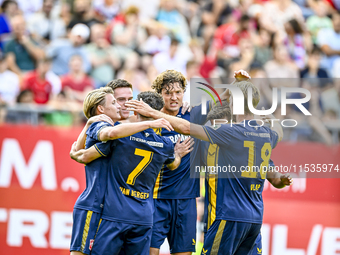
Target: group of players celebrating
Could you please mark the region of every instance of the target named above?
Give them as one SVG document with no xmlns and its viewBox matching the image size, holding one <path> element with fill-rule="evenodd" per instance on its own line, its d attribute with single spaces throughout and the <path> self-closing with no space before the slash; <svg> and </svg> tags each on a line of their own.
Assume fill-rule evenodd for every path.
<svg viewBox="0 0 340 255">
<path fill-rule="evenodd" d="M 292 177 L 272 171 L 264 171 L 273 163 L 270 159 L 272 150 L 282 138 L 283 134 L 280 124 L 276 124 L 272 127 L 258 126 L 247 105 L 248 87 L 253 89 L 253 106 L 256 107 L 260 99 L 259 90 L 250 81 L 249 75 L 243 70 L 235 72 L 235 80 L 233 84 L 243 91 L 245 103 L 245 114 L 233 116 L 230 111 L 231 105 L 230 94 L 227 90 L 221 94 L 222 105 L 207 102 L 208 115 L 201 115 L 201 105 L 191 108 L 183 107 L 183 97 L 187 84 L 185 77 L 178 71 L 168 70 L 157 76 L 152 86 L 154 91 L 142 92 L 133 101 L 132 86 L 128 81 L 119 79 L 109 82 L 106 87 L 91 91 L 84 100 L 84 114 L 89 119 L 70 151 L 71 158 L 85 165 L 86 179 L 86 188 L 75 203 L 73 214 L 73 226 L 70 250 L 72 254 L 114 255 L 118 254 L 133 255 L 159 255 L 161 246 L 167 237 L 171 254 L 188 255 L 195 251 L 197 210 L 196 198 L 200 196 L 200 179 L 190 177 L 190 166 L 235 166 L 239 169 L 243 166 L 249 166 L 250 171 L 221 173 L 215 172 L 206 172 L 205 187 L 205 231 L 202 255 L 219 254 L 231 255 L 262 254 L 260 231 L 263 215 L 262 191 L 265 178 L 277 189 L 292 184 Z M 239 123 L 249 122 L 249 125 L 238 125 L 218 124 L 218 120 L 233 120 Z M 211 122 L 210 126 L 204 124 Z"/>
</svg>

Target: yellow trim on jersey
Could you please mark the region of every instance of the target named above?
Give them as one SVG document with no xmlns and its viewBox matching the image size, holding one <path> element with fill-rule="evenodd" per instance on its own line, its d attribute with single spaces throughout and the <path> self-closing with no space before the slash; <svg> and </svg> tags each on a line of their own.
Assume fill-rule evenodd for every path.
<svg viewBox="0 0 340 255">
<path fill-rule="evenodd" d="M 163 169 L 165 168 L 162 168 L 157 177 L 154 188 L 153 197 L 155 199 L 159 198 L 158 197 L 158 193 L 161 186 L 161 184 L 163 177 Z"/>
<path fill-rule="evenodd" d="M 218 174 L 212 174 L 207 171 L 208 181 L 209 198 L 208 213 L 208 223 L 207 228 L 209 229 L 211 225 L 212 225 L 216 218 L 216 208 L 217 194 L 217 190 Z M 219 152 L 219 148 L 220 147 L 215 144 L 210 144 L 208 149 L 207 160 L 207 165 L 208 169 L 210 169 L 215 166 L 217 165 L 218 161 Z"/>
<path fill-rule="evenodd" d="M 226 221 L 225 220 L 221 220 L 221 221 L 218 228 L 217 232 L 215 236 L 210 255 L 217 255 L 219 250 L 220 245 L 222 237 L 226 223 Z"/>
<path fill-rule="evenodd" d="M 106 157 L 108 155 L 106 155 L 102 152 L 100 150 L 95 143 L 94 145 L 97 150 L 102 156 Z"/>
<path fill-rule="evenodd" d="M 153 129 L 156 134 L 161 136 L 161 134 L 162 128 L 153 128 Z"/>
<path fill-rule="evenodd" d="M 211 144 L 214 144 L 213 140 L 212 140 L 210 135 L 206 127 L 204 125 L 203 128 L 208 137 L 209 140 Z"/>
<path fill-rule="evenodd" d="M 84 228 L 82 238 L 81 248 L 81 252 L 84 252 L 86 242 L 88 235 L 89 228 L 92 215 L 93 211 L 88 211 L 87 214 Z"/>
</svg>

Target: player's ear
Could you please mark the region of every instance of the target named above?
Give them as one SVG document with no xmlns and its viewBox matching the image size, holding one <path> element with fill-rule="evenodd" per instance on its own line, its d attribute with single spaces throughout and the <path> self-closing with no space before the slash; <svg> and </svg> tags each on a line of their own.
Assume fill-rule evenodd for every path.
<svg viewBox="0 0 340 255">
<path fill-rule="evenodd" d="M 102 105 L 98 105 L 97 107 L 97 111 L 101 114 L 105 113 L 104 112 L 104 107 Z"/>
</svg>

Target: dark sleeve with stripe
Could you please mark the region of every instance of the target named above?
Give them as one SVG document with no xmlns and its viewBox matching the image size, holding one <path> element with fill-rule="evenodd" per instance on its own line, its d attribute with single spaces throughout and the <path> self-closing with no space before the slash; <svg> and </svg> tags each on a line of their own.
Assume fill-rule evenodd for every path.
<svg viewBox="0 0 340 255">
<path fill-rule="evenodd" d="M 196 124 L 202 125 L 205 124 L 207 116 L 211 109 L 210 101 L 209 100 L 206 104 L 206 109 L 207 111 L 205 115 L 202 115 L 202 106 L 201 104 L 197 106 L 193 107 L 190 113 L 190 122 Z"/>
<path fill-rule="evenodd" d="M 208 137 L 211 144 L 216 144 L 220 146 L 221 147 L 228 147 L 231 145 L 231 141 L 233 136 L 233 128 L 229 126 L 231 125 L 225 124 L 221 124 L 223 125 L 218 125 L 218 126 L 214 128 L 209 126 L 203 126 L 203 128 Z"/>
<path fill-rule="evenodd" d="M 105 142 L 99 142 L 95 144 L 94 145 L 95 148 L 101 156 L 105 157 L 109 155 L 113 148 L 115 144 L 115 142 L 113 141 L 109 141 Z"/>
</svg>

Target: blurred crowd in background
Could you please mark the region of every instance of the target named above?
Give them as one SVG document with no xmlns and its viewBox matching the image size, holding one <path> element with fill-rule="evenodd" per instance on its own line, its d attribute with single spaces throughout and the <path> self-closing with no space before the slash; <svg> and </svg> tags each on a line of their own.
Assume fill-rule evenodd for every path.
<svg viewBox="0 0 340 255">
<path fill-rule="evenodd" d="M 158 74 L 168 69 L 174 69 L 184 73 L 188 80 L 192 78 L 216 78 L 223 83 L 233 76 L 234 70 L 243 69 L 248 71 L 261 92 L 261 107 L 270 108 L 272 101 L 271 91 L 273 87 L 305 87 L 311 92 L 312 98 L 305 106 L 312 113 L 312 117 L 306 117 L 293 107 L 288 110 L 286 118 L 298 119 L 299 126 L 286 132 L 285 139 L 290 141 L 311 140 L 331 144 L 338 143 L 340 107 L 340 59 L 340 0 L 147 0 L 0 0 L 1 7 L 0 22 L 0 122 L 72 126 L 82 125 L 84 118 L 82 114 L 82 101 L 90 90 L 104 86 L 112 79 L 122 78 L 132 83 L 134 98 L 141 91 L 151 90 L 152 82 Z M 185 100 L 190 101 L 188 90 L 185 95 Z M 282 119 L 280 111 L 276 111 L 278 118 Z M 293 97 L 305 97 L 298 94 Z"/>
</svg>

